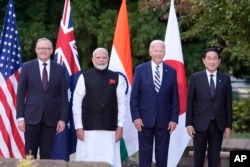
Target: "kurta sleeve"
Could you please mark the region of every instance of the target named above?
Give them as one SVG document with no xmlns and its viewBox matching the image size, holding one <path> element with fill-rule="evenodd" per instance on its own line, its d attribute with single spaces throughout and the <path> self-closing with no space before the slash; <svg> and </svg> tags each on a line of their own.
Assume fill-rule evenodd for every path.
<svg viewBox="0 0 250 167">
<path fill-rule="evenodd" d="M 119 79 L 117 89 L 116 89 L 118 109 L 118 126 L 123 127 L 124 125 L 124 124 L 126 117 L 127 98 L 126 91 L 127 87 L 127 83 L 125 79 L 122 75 L 119 75 Z"/>
<path fill-rule="evenodd" d="M 72 109 L 74 122 L 75 126 L 75 129 L 78 129 L 83 128 L 82 119 L 82 102 L 84 97 L 86 93 L 85 83 L 83 75 L 80 75 L 77 82 L 73 95 Z"/>
</svg>

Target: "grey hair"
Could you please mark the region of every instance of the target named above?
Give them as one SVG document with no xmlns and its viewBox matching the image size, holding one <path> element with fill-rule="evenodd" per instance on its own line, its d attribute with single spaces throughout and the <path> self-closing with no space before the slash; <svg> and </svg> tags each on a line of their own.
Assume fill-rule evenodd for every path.
<svg viewBox="0 0 250 167">
<path fill-rule="evenodd" d="M 94 57 L 98 51 L 104 51 L 107 56 L 108 57 L 109 57 L 109 53 L 108 53 L 107 49 L 100 47 L 96 49 L 93 51 L 92 57 Z"/>
<path fill-rule="evenodd" d="M 151 50 L 154 45 L 159 44 L 163 46 L 164 48 L 164 52 L 165 50 L 165 42 L 162 40 L 160 40 L 156 39 L 158 40 L 153 40 L 150 44 L 149 50 Z"/>
<path fill-rule="evenodd" d="M 38 42 L 43 41 L 48 41 L 51 45 L 53 49 L 53 45 L 52 41 L 47 38 L 43 37 L 41 38 L 39 38 L 36 43 L 37 46 Z"/>
</svg>

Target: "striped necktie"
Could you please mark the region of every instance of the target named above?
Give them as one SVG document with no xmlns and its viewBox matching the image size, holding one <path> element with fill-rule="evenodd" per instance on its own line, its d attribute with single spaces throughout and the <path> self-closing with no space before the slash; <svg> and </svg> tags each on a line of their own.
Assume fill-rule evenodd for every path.
<svg viewBox="0 0 250 167">
<path fill-rule="evenodd" d="M 154 76 L 154 83 L 156 92 L 158 93 L 160 89 L 161 83 L 160 78 L 159 65 L 157 65 L 156 68 Z"/>
</svg>

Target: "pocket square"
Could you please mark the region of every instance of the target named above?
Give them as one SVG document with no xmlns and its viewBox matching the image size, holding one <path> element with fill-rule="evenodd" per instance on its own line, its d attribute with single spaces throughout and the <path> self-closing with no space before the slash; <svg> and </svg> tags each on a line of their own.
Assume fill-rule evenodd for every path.
<svg viewBox="0 0 250 167">
<path fill-rule="evenodd" d="M 112 79 L 110 79 L 109 82 L 110 85 L 112 85 L 116 83 L 116 80 Z"/>
</svg>

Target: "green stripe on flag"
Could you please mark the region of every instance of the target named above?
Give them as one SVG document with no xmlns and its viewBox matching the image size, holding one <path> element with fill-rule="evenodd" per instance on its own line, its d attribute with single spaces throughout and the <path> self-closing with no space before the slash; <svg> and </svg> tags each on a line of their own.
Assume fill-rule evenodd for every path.
<svg viewBox="0 0 250 167">
<path fill-rule="evenodd" d="M 123 137 L 120 141 L 120 149 L 121 161 L 124 161 L 128 159 L 128 154 L 125 143 Z"/>
</svg>

